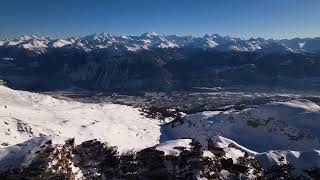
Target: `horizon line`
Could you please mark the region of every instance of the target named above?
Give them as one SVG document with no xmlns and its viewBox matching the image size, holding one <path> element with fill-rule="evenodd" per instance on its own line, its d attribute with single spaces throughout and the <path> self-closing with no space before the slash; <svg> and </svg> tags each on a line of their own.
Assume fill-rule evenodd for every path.
<svg viewBox="0 0 320 180">
<path fill-rule="evenodd" d="M 40 35 L 37 33 L 27 33 L 15 36 L 11 38 L 1 38 L 1 33 L 0 36 L 0 41 L 11 40 L 19 38 L 26 36 L 40 38 L 64 39 L 73 38 L 83 38 L 89 36 L 97 35 L 102 34 L 108 34 L 116 37 L 127 36 L 140 37 L 145 34 L 153 34 L 163 36 L 170 36 L 187 37 L 202 38 L 206 36 L 210 36 L 217 35 L 223 37 L 235 38 L 245 40 L 255 39 L 274 40 L 283 40 L 304 39 L 311 39 L 320 38 L 320 36 L 307 36 L 303 37 L 299 36 L 288 38 L 267 38 L 260 36 L 244 37 L 238 36 L 234 36 L 216 33 L 201 33 L 197 35 L 193 33 L 188 34 L 184 33 L 161 33 L 153 31 L 147 31 L 143 33 L 115 33 L 104 31 L 100 32 L 98 32 L 85 34 L 81 35 L 67 35 L 63 36 L 47 35 Z"/>
</svg>

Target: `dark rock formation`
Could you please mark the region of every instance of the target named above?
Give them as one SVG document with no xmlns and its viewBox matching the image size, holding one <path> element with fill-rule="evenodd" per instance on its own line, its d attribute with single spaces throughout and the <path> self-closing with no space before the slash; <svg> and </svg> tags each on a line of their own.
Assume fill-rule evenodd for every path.
<svg viewBox="0 0 320 180">
<path fill-rule="evenodd" d="M 136 153 L 132 151 L 122 155 L 118 154 L 117 148 L 96 140 L 92 140 L 84 142 L 78 146 L 74 146 L 74 140 L 70 139 L 62 145 L 53 145 L 51 140 L 44 144 L 40 151 L 35 152 L 32 161 L 29 165 L 16 169 L 11 169 L 4 172 L 0 172 L 0 179 L 9 180 L 24 179 L 28 180 L 47 179 L 53 180 L 58 179 L 64 179 L 69 180 L 82 178 L 83 179 L 126 179 L 130 180 L 147 179 L 157 179 L 161 180 L 166 179 L 172 180 L 177 179 L 195 179 L 199 178 L 214 179 L 264 179 L 268 180 L 277 179 L 319 179 L 319 168 L 313 168 L 306 170 L 304 174 L 298 176 L 293 174 L 293 167 L 290 165 L 274 166 L 269 169 L 263 169 L 259 162 L 246 153 L 243 157 L 238 158 L 237 162 L 233 162 L 232 158 L 227 158 L 223 149 L 214 146 L 212 142 L 208 141 L 208 151 L 212 153 L 212 156 L 204 156 L 204 151 L 199 142 L 193 140 L 190 144 L 190 148 L 180 147 L 173 147 L 181 152 L 179 155 L 165 155 L 165 153 L 157 150 L 153 147 L 142 150 Z"/>
</svg>

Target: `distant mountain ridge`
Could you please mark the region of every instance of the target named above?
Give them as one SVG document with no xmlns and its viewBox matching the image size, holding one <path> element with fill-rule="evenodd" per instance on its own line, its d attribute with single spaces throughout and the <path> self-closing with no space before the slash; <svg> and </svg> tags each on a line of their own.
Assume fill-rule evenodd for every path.
<svg viewBox="0 0 320 180">
<path fill-rule="evenodd" d="M 139 36 L 118 36 L 108 33 L 100 33 L 81 37 L 73 37 L 61 39 L 55 39 L 48 37 L 24 36 L 10 40 L 0 40 L 0 78 L 16 89 L 45 90 L 67 89 L 74 86 L 90 90 L 107 91 L 122 91 L 127 92 L 145 90 L 184 90 L 196 87 L 209 87 L 239 85 L 262 85 L 309 89 L 320 89 L 320 38 L 312 38 L 284 40 L 268 40 L 260 38 L 243 39 L 215 34 L 201 37 L 169 35 L 161 35 L 154 33 L 145 33 Z"/>
<path fill-rule="evenodd" d="M 132 51 L 145 50 L 157 48 L 193 48 L 212 49 L 220 51 L 252 52 L 264 52 L 268 53 L 277 52 L 288 52 L 301 53 L 305 52 L 314 53 L 320 51 L 320 37 L 312 38 L 305 38 L 283 39 L 280 40 L 257 38 L 244 39 L 240 38 L 235 38 L 227 36 L 221 36 L 217 34 L 208 35 L 208 34 L 201 37 L 189 36 L 167 35 L 159 34 L 152 32 L 147 32 L 139 36 L 129 35 L 116 35 L 108 33 L 98 33 L 82 37 L 72 37 L 57 39 L 46 37 L 28 36 L 26 35 L 12 39 L 0 40 L 0 48 L 13 48 L 24 49 L 35 54 L 42 54 L 51 49 L 59 49 L 64 48 L 79 49 L 89 51 L 100 49 L 109 49 L 121 51 Z"/>
</svg>

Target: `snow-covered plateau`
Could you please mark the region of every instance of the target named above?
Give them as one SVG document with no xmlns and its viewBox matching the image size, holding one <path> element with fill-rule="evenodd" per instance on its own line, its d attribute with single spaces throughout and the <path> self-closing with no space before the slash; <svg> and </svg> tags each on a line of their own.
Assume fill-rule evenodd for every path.
<svg viewBox="0 0 320 180">
<path fill-rule="evenodd" d="M 263 103 L 256 106 L 239 109 L 232 108 L 223 110 L 194 112 L 181 112 L 171 108 L 165 110 L 148 108 L 105 102 L 94 103 L 76 101 L 71 99 L 11 89 L 0 85 L 0 179 L 91 179 L 95 178 L 102 179 L 281 179 L 297 178 L 314 179 L 320 178 L 320 106 L 309 100 L 298 97 L 293 100 Z"/>
</svg>

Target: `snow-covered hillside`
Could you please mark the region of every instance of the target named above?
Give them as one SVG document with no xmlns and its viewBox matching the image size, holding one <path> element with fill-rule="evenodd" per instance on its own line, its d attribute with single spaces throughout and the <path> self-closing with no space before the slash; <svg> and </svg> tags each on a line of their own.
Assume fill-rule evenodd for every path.
<svg viewBox="0 0 320 180">
<path fill-rule="evenodd" d="M 167 133 L 168 139 L 183 138 L 195 138 L 205 147 L 209 138 L 219 147 L 228 148 L 232 144 L 239 149 L 252 155 L 259 159 L 265 167 L 270 167 L 276 165 L 283 165 L 289 163 L 299 170 L 314 167 L 320 167 L 320 145 L 319 141 L 320 137 L 320 107 L 311 101 L 300 99 L 287 102 L 275 102 L 260 106 L 256 108 L 239 111 L 229 111 L 221 112 L 217 111 L 209 112 L 205 112 L 189 115 L 182 121 L 171 123 L 165 126 L 163 132 Z M 239 156 L 240 151 L 231 153 L 230 157 Z"/>
<path fill-rule="evenodd" d="M 54 177 L 61 174 L 73 179 L 104 177 L 117 177 L 114 179 L 125 179 L 131 177 L 146 178 L 157 177 L 219 179 L 241 178 L 252 179 L 260 178 L 271 179 L 277 177 L 290 178 L 291 168 L 294 176 L 302 176 L 307 178 L 318 177 L 320 164 L 320 106 L 308 100 L 300 99 L 284 102 L 273 102 L 256 107 L 242 110 L 208 111 L 177 117 L 173 121 L 162 125 L 161 116 L 155 118 L 150 114 L 137 108 L 123 105 L 102 103 L 82 103 L 70 100 L 57 99 L 50 96 L 22 91 L 13 90 L 4 86 L 0 86 L 0 177 L 16 177 L 24 176 L 26 171 L 31 178 L 35 173 L 37 177 Z M 162 112 L 152 112 L 156 114 Z"/>
<path fill-rule="evenodd" d="M 4 147 L 14 145 L 28 140 L 34 137 L 49 136 L 54 139 L 60 139 L 65 140 L 69 138 L 75 138 L 77 143 L 80 143 L 87 140 L 96 139 L 106 142 L 118 147 L 120 151 L 125 151 L 133 149 L 137 150 L 152 146 L 159 142 L 160 132 L 159 120 L 147 118 L 142 115 L 139 109 L 123 105 L 111 104 L 86 104 L 78 102 L 55 99 L 49 96 L 21 91 L 16 91 L 0 85 L 0 137 L 0 147 Z"/>
</svg>

